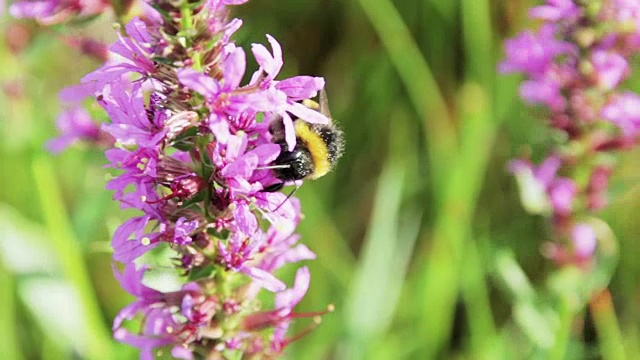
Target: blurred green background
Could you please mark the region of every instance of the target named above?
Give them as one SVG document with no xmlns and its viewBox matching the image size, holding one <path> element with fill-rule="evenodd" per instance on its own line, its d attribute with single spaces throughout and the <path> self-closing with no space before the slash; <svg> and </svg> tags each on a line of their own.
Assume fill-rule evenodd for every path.
<svg viewBox="0 0 640 360">
<path fill-rule="evenodd" d="M 525 107 L 517 97 L 518 76 L 497 76 L 502 40 L 530 24 L 525 11 L 535 1 L 464 0 L 252 0 L 233 13 L 245 21 L 235 40 L 246 48 L 253 42 L 266 43 L 265 32 L 276 37 L 284 47 L 285 65 L 281 78 L 297 74 L 325 76 L 332 113 L 347 134 L 347 152 L 335 172 L 315 182 L 307 182 L 296 194 L 302 201 L 305 217 L 299 228 L 305 242 L 319 257 L 309 263 L 312 275 L 310 292 L 297 309 L 311 312 L 335 303 L 336 312 L 326 315 L 317 329 L 288 348 L 286 359 L 640 359 L 640 272 L 638 230 L 637 153 L 625 153 L 611 186 L 612 206 L 602 215 L 618 237 L 620 257 L 603 265 L 596 280 L 604 283 L 615 266 L 609 289 L 586 306 L 588 298 L 580 296 L 592 275 L 559 272 L 541 256 L 540 246 L 547 237 L 545 219 L 526 214 L 520 205 L 515 180 L 505 172 L 505 161 L 530 150 L 537 158 L 550 140 L 537 113 Z M 108 15 L 77 26 L 44 28 L 28 21 L 13 22 L 5 14 L 0 23 L 4 40 L 0 44 L 0 163 L 2 167 L 0 199 L 0 359 L 135 359 L 138 351 L 111 340 L 110 326 L 116 313 L 131 300 L 111 276 L 110 233 L 126 218 L 104 189 L 105 175 L 103 153 L 78 146 L 56 157 L 44 151 L 43 143 L 55 135 L 54 122 L 58 110 L 57 92 L 100 64 L 65 46 L 59 34 L 89 34 L 105 42 L 115 39 Z M 279 276 L 290 281 L 296 268 L 290 265 Z M 308 324 L 295 323 L 293 334 Z"/>
</svg>

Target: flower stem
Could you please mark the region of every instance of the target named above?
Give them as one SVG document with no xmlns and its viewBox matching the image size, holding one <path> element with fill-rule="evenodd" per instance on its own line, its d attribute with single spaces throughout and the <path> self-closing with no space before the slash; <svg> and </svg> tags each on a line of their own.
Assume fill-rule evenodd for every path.
<svg viewBox="0 0 640 360">
<path fill-rule="evenodd" d="M 590 302 L 589 306 L 595 325 L 599 340 L 600 349 L 600 353 L 603 359 L 608 360 L 621 360 L 626 359 L 625 350 L 623 344 L 623 340 L 613 305 L 611 295 L 608 289 L 604 289 L 601 293 L 595 296 Z"/>
<path fill-rule="evenodd" d="M 551 360 L 561 360 L 565 358 L 566 353 L 571 334 L 573 320 L 575 315 L 572 306 L 566 298 L 560 299 L 559 308 L 557 312 L 559 316 L 560 323 L 555 338 L 555 343 L 550 353 L 549 358 Z"/>
<path fill-rule="evenodd" d="M 12 359 L 19 360 L 23 359 L 23 355 L 20 350 L 18 342 L 17 332 L 18 328 L 15 323 L 16 317 L 14 283 L 13 275 L 4 265 L 0 264 L 0 288 L 4 289 L 0 293 L 0 318 L 4 320 L 0 322 L 0 331 L 4 335 L 0 337 L 0 358 L 5 359 Z"/>
<path fill-rule="evenodd" d="M 505 357 L 500 355 L 501 346 L 492 313 L 489 291 L 486 281 L 486 268 L 483 263 L 476 241 L 469 241 L 467 244 L 467 249 L 465 253 L 465 266 L 462 277 L 461 295 L 468 313 L 470 338 L 471 347 L 474 354 L 477 354 L 479 359 L 493 359 Z"/>
</svg>

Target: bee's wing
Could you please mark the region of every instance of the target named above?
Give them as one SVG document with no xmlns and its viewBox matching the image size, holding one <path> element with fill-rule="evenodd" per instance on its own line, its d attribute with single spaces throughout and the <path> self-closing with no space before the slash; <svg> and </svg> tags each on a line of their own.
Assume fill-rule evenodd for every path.
<svg viewBox="0 0 640 360">
<path fill-rule="evenodd" d="M 281 115 L 277 115 L 270 121 L 269 126 L 269 131 L 271 135 L 272 135 L 274 140 L 277 140 L 284 139 L 285 135 L 284 125 L 283 123 L 283 119 Z"/>
<path fill-rule="evenodd" d="M 328 100 L 326 92 L 324 88 L 320 90 L 319 99 L 319 112 L 326 116 L 327 117 L 332 121 L 332 117 L 329 108 Z"/>
</svg>

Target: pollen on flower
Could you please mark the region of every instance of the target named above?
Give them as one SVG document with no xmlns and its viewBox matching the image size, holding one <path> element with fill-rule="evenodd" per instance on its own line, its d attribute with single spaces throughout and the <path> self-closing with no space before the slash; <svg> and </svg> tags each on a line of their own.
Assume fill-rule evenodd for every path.
<svg viewBox="0 0 640 360">
<path fill-rule="evenodd" d="M 141 239 L 141 244 L 145 246 L 147 246 L 151 244 L 151 240 L 147 237 L 145 237 Z"/>
</svg>

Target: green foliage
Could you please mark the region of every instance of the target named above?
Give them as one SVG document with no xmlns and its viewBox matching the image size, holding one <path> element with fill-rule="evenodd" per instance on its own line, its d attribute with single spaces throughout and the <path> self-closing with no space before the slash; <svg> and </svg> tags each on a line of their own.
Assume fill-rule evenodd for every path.
<svg viewBox="0 0 640 360">
<path fill-rule="evenodd" d="M 309 264 L 312 273 L 311 288 L 298 309 L 311 312 L 335 304 L 335 309 L 315 331 L 291 345 L 286 354 L 289 359 L 519 359 L 640 358 L 640 312 L 637 307 L 640 243 L 633 235 L 638 233 L 637 152 L 626 156 L 613 183 L 616 191 L 612 206 L 603 216 L 617 237 L 609 237 L 602 265 L 587 272 L 558 272 L 545 261 L 539 249 L 546 235 L 544 220 L 526 214 L 520 205 L 515 182 L 504 170 L 508 158 L 543 145 L 544 131 L 536 117 L 517 98 L 517 78 L 496 75 L 502 39 L 525 24 L 521 21 L 528 1 L 514 2 L 478 0 L 443 1 L 337 0 L 251 1 L 236 14 L 246 22 L 238 36 L 243 46 L 266 41 L 263 34 L 270 33 L 282 42 L 286 59 L 283 77 L 296 73 L 325 76 L 333 116 L 346 133 L 346 155 L 333 173 L 298 190 L 305 216 L 300 228 L 303 240 L 319 257 Z M 98 65 L 69 50 L 52 32 L 30 26 L 33 36 L 24 51 L 11 53 L 5 43 L 0 44 L 0 83 L 6 90 L 0 98 L 0 157 L 3 190 L 0 194 L 0 287 L 0 359 L 46 358 L 135 359 L 138 351 L 111 340 L 110 324 L 117 311 L 130 301 L 111 275 L 109 239 L 115 227 L 129 215 L 117 209 L 106 189 L 102 154 L 77 148 L 56 157 L 45 152 L 42 144 L 55 133 L 53 124 L 58 110 L 56 92 Z M 112 32 L 82 25 L 80 30 L 102 39 L 113 38 Z M 279 275 L 290 280 L 295 270 L 287 268 Z M 302 331 L 307 323 L 295 323 L 293 332 Z M 21 89 L 10 96 L 7 88 L 15 84 Z M 609 284 L 611 299 L 599 292 Z M 10 22 L 5 16 L 0 23 L 5 29 Z M 193 273 L 192 278 L 215 275 Z"/>
</svg>

